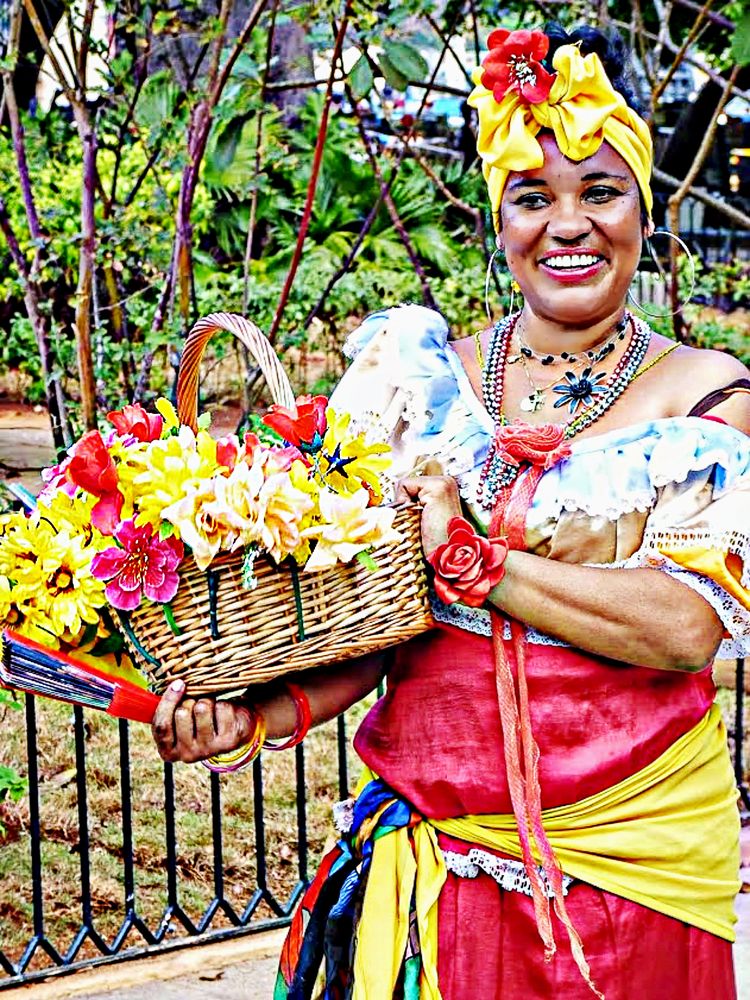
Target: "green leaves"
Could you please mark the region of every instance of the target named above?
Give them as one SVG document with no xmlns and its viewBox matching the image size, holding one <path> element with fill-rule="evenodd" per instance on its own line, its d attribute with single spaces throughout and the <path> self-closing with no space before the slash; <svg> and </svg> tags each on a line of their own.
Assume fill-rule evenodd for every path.
<svg viewBox="0 0 750 1000">
<path fill-rule="evenodd" d="M 406 43 L 399 41 L 385 40 L 383 44 L 383 51 L 380 62 L 387 81 L 399 89 L 403 89 L 408 82 L 419 82 L 425 80 L 429 71 L 428 63 L 416 48 Z M 404 82 L 404 86 L 398 86 L 396 82 L 390 79 L 386 70 L 386 64 L 390 67 L 390 71 Z"/>
<path fill-rule="evenodd" d="M 741 66 L 750 65 L 750 8 L 744 11 L 736 25 L 732 40 L 731 53 L 732 57 L 737 64 Z"/>
<path fill-rule="evenodd" d="M 358 99 L 363 97 L 369 93 L 374 84 L 374 75 L 370 64 L 365 56 L 361 55 L 353 67 L 349 74 L 349 81 L 354 97 Z"/>
<path fill-rule="evenodd" d="M 137 103 L 134 116 L 137 123 L 153 133 L 157 132 L 172 115 L 179 92 L 170 72 L 166 70 L 156 73 L 147 80 L 142 90 Z"/>
<path fill-rule="evenodd" d="M 420 82 L 426 79 L 429 72 L 429 66 L 417 48 L 407 43 L 388 39 L 383 41 L 381 54 L 375 64 L 388 85 L 399 91 L 405 91 L 410 82 Z M 374 84 L 373 62 L 362 54 L 349 73 L 349 81 L 355 98 L 360 98 L 369 93 Z"/>
</svg>

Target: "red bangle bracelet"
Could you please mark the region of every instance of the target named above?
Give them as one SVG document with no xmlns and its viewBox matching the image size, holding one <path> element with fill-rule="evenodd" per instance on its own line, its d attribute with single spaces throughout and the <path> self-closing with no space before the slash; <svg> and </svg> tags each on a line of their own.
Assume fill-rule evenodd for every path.
<svg viewBox="0 0 750 1000">
<path fill-rule="evenodd" d="M 312 717 L 308 698 L 299 686 L 290 682 L 286 682 L 285 686 L 295 705 L 296 719 L 295 729 L 292 735 L 287 740 L 280 744 L 276 744 L 266 741 L 263 745 L 264 750 L 279 751 L 293 748 L 303 741 L 311 727 Z"/>
</svg>

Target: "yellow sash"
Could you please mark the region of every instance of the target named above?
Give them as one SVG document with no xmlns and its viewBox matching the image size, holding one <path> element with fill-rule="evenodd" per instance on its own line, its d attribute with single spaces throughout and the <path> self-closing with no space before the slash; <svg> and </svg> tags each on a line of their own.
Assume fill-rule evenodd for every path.
<svg viewBox="0 0 750 1000">
<path fill-rule="evenodd" d="M 574 804 L 543 811 L 544 828 L 565 874 L 732 941 L 735 937 L 733 900 L 739 888 L 739 820 L 736 805 L 737 792 L 726 748 L 726 733 L 718 707 L 714 705 L 700 722 L 649 766 L 614 786 Z M 437 900 L 447 874 L 435 831 L 521 859 L 521 849 L 513 814 L 424 821 L 413 829 L 414 850 L 406 828 L 377 838 L 359 927 L 354 972 L 354 1000 L 391 1000 L 407 940 L 410 901 L 415 890 L 423 968 L 420 995 L 427 1000 L 441 1000 L 437 979 Z M 366 768 L 361 787 L 374 777 Z"/>
</svg>

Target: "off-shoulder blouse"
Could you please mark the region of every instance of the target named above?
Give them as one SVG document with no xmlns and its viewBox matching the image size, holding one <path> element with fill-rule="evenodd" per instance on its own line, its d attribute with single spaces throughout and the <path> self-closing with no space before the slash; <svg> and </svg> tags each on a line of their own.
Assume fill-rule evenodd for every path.
<svg viewBox="0 0 750 1000">
<path fill-rule="evenodd" d="M 750 654 L 750 439 L 736 428 L 695 417 L 677 417 L 644 422 L 580 440 L 572 439 L 570 456 L 542 476 L 526 522 L 526 548 L 534 554 L 563 561 L 618 568 L 651 567 L 668 573 L 703 596 L 722 619 L 727 636 L 718 655 L 726 657 Z M 486 523 L 488 516 L 476 503 L 480 472 L 495 431 L 492 420 L 475 393 L 458 356 L 448 344 L 449 330 L 440 313 L 414 305 L 406 305 L 372 314 L 348 339 L 344 351 L 354 360 L 332 396 L 331 405 L 337 410 L 350 412 L 361 429 L 390 441 L 394 454 L 392 484 L 431 459 L 457 480 L 461 495 L 477 522 Z M 432 598 L 437 619 L 476 633 L 490 635 L 489 612 L 456 605 L 449 607 Z M 557 644 L 557 640 L 529 631 L 528 641 Z"/>
</svg>

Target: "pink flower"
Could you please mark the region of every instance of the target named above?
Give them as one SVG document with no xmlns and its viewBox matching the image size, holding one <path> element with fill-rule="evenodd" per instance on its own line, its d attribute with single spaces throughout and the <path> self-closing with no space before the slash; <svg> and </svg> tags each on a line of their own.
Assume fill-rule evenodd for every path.
<svg viewBox="0 0 750 1000">
<path fill-rule="evenodd" d="M 311 461 L 294 445 L 288 445 L 284 447 L 273 447 L 269 448 L 264 457 L 264 469 L 267 476 L 282 472 L 288 472 L 295 461 L 300 461 L 308 467 Z"/>
<path fill-rule="evenodd" d="M 547 471 L 570 454 L 570 446 L 565 439 L 565 425 L 549 423 L 534 426 L 520 421 L 499 428 L 496 435 L 495 444 L 499 457 L 509 464 L 517 466 L 524 462 Z"/>
<path fill-rule="evenodd" d="M 488 40 L 489 53 L 483 63 L 482 85 L 493 92 L 494 99 L 500 103 L 509 90 L 517 92 L 522 99 L 531 104 L 539 104 L 547 99 L 556 75 L 548 73 L 541 64 L 549 49 L 549 39 L 542 31 L 522 29 L 513 32 L 501 28 L 491 33 Z"/>
<path fill-rule="evenodd" d="M 120 411 L 112 411 L 107 414 L 107 418 L 114 426 L 119 436 L 131 435 L 140 442 L 151 442 L 160 438 L 164 422 L 162 417 L 157 414 L 150 414 L 139 404 L 128 404 Z"/>
<path fill-rule="evenodd" d="M 112 606 L 121 610 L 131 611 L 139 605 L 143 596 L 158 603 L 166 603 L 174 597 L 179 584 L 179 578 L 176 569 L 184 555 L 183 543 L 172 537 L 161 539 L 152 530 L 151 526 L 136 527 L 134 520 L 130 519 L 121 523 L 115 533 L 115 537 L 121 547 L 111 547 L 95 555 L 91 564 L 92 574 L 98 579 L 110 581 L 105 589 L 105 596 Z"/>
<path fill-rule="evenodd" d="M 45 501 L 51 499 L 59 490 L 72 498 L 79 487 L 67 478 L 66 472 L 71 457 L 67 457 L 56 465 L 41 470 L 41 478 L 45 485 L 39 494 L 38 499 Z"/>
</svg>

